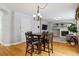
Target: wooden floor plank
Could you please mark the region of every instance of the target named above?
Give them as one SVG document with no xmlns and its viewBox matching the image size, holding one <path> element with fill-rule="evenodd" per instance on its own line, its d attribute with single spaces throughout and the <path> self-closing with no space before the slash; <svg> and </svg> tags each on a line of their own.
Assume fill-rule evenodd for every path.
<svg viewBox="0 0 79 59">
<path fill-rule="evenodd" d="M 51 52 L 51 56 L 64 56 L 62 55 L 67 56 L 78 56 L 79 54 L 78 49 L 79 51 L 78 47 L 79 49 L 79 46 L 73 47 L 75 46 L 68 45 L 70 44 L 64 43 L 55 42 L 54 41 L 53 46 L 54 50 L 53 48 L 54 53 L 52 54 Z M 25 56 L 25 43 L 21 43 L 23 44 L 14 45 L 9 47 L 7 47 L 0 45 L 0 56 Z M 34 53 L 33 55 L 36 56 L 47 56 L 49 55 L 45 52 L 42 52 L 42 53 L 38 55 Z M 30 56 L 30 54 L 27 54 L 27 56 Z"/>
</svg>

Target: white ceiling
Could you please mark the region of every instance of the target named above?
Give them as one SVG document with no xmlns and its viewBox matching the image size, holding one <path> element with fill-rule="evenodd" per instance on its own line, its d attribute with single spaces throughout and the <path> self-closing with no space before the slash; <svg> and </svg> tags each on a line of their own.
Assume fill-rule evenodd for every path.
<svg viewBox="0 0 79 59">
<path fill-rule="evenodd" d="M 77 3 L 49 3 L 45 9 L 41 9 L 40 11 L 41 15 L 42 13 L 43 19 L 50 20 L 48 21 L 54 20 L 54 17 L 63 17 L 60 19 L 64 20 L 68 20 L 67 19 L 69 20 L 74 19 L 75 13 L 75 11 L 78 5 Z M 5 6 L 11 10 L 25 13 L 31 16 L 35 13 L 36 13 L 37 7 L 38 4 L 32 3 L 4 3 Z M 46 4 L 45 3 L 44 4 L 40 4 L 39 3 L 40 7 L 42 7 Z"/>
</svg>

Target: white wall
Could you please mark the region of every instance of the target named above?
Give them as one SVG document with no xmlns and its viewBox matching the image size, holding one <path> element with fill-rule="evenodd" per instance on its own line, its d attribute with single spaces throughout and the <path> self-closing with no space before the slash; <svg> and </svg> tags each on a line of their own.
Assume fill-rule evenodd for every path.
<svg viewBox="0 0 79 59">
<path fill-rule="evenodd" d="M 31 26 L 32 22 L 31 24 L 32 18 L 33 17 L 31 17 L 26 14 L 22 14 L 21 21 L 21 37 L 22 41 L 25 41 L 25 32 L 32 31 L 31 28 Z"/>
<path fill-rule="evenodd" d="M 18 12 L 14 12 L 14 14 L 13 19 L 14 17 L 13 21 L 14 19 L 13 24 L 13 40 L 11 40 L 11 43 L 15 43 L 25 41 L 25 32 L 30 31 L 31 31 L 31 20 L 30 22 L 31 18 L 31 17 L 26 14 Z"/>
<path fill-rule="evenodd" d="M 37 21 L 32 19 L 31 25 L 33 26 L 31 26 L 33 33 L 40 33 L 40 28 L 37 27 L 40 26 L 40 21 Z M 48 22 L 43 20 L 42 18 L 41 25 L 41 33 L 44 31 L 48 31 L 48 27 L 47 30 L 42 30 L 42 24 L 48 25 Z"/>
<path fill-rule="evenodd" d="M 1 10 L 0 13 L 0 42 L 1 44 L 2 36 L 2 20 L 3 14 Z"/>
<path fill-rule="evenodd" d="M 11 17 L 11 12 L 9 10 L 8 14 L 3 13 L 5 14 L 3 14 L 2 25 L 3 28 L 2 29 L 3 34 L 2 35 L 3 39 L 2 37 L 2 43 L 9 44 L 11 39 L 11 24 L 12 26 Z"/>
<path fill-rule="evenodd" d="M 3 14 L 1 23 L 0 24 L 2 24 L 2 32 L 1 30 L 2 34 L 2 39 L 0 39 L 1 42 L 0 43 L 5 44 L 9 44 L 11 39 L 11 11 L 4 6 L 5 5 L 0 4 L 0 10 L 1 10 Z"/>
<path fill-rule="evenodd" d="M 12 25 L 13 23 L 13 38 L 12 36 L 13 40 L 11 40 L 11 43 L 13 43 L 21 40 L 20 36 L 21 38 L 20 34 L 21 36 L 20 29 L 20 22 L 21 16 L 17 13 L 15 13 L 14 10 L 12 15 L 14 15 L 12 17 L 13 21 Z"/>
<path fill-rule="evenodd" d="M 14 33 L 14 39 L 10 42 L 13 43 L 18 42 L 25 41 L 25 32 L 30 31 L 32 31 L 34 33 L 39 33 L 40 30 L 40 28 L 37 27 L 41 25 L 40 24 L 39 21 L 34 20 L 32 16 L 30 16 L 27 14 L 22 13 L 18 12 L 14 12 L 14 22 L 13 20 L 14 26 L 13 25 L 14 29 L 13 27 L 14 31 L 13 35 Z M 45 24 L 47 25 L 49 24 L 45 21 L 41 21 L 41 24 Z M 49 30 L 48 29 L 46 30 L 45 31 Z M 43 30 L 41 29 L 43 31 L 45 30 Z"/>
<path fill-rule="evenodd" d="M 37 33 L 41 30 L 39 28 L 38 30 L 38 26 L 40 26 L 39 21 L 34 20 L 36 21 L 34 21 L 33 17 L 28 15 L 29 14 L 26 14 L 18 12 L 8 10 L 6 15 L 4 12 L 2 22 L 2 28 L 3 26 L 2 30 L 2 34 L 3 32 L 2 37 L 2 42 L 1 40 L 2 44 L 10 44 L 20 42 L 25 41 L 25 32 L 30 31 L 34 32 L 32 33 Z M 49 24 L 45 21 L 40 22 L 43 24 L 47 24 L 47 25 Z M 42 32 L 43 30 L 41 28 Z"/>
<path fill-rule="evenodd" d="M 31 25 L 31 18 L 33 18 L 27 15 L 29 14 L 19 13 L 21 12 L 16 12 L 8 10 L 6 15 L 4 12 L 2 22 L 2 27 L 3 27 L 1 32 L 4 33 L 2 35 L 2 39 L 1 43 L 4 44 L 9 44 L 16 43 L 20 42 L 25 41 L 25 32 L 30 31 L 32 31 L 31 28 L 32 23 Z"/>
<path fill-rule="evenodd" d="M 33 19 L 32 18 L 31 24 L 31 28 L 33 33 L 39 33 L 40 32 L 40 28 L 39 30 L 38 26 L 40 26 L 40 25 L 39 21 L 37 21 Z"/>
<path fill-rule="evenodd" d="M 54 23 L 48 22 L 48 30 L 51 34 L 52 30 L 52 24 Z"/>
</svg>

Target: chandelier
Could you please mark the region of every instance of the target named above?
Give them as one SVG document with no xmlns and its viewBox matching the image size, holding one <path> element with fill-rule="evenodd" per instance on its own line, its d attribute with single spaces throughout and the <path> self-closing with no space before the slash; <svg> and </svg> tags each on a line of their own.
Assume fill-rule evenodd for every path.
<svg viewBox="0 0 79 59">
<path fill-rule="evenodd" d="M 39 6 L 38 4 L 37 10 L 37 14 L 33 14 L 34 21 L 36 19 L 38 21 L 42 19 L 42 16 L 39 11 Z"/>
<path fill-rule="evenodd" d="M 42 15 L 40 13 L 40 9 L 44 9 L 47 5 L 47 3 L 42 7 L 41 8 L 38 4 L 37 8 L 37 12 L 38 13 L 34 14 L 33 15 L 34 20 L 36 20 L 40 22 L 40 26 L 37 27 L 40 29 L 40 34 L 41 32 L 41 23 Z"/>
<path fill-rule="evenodd" d="M 45 3 L 43 7 L 40 7 L 38 4 L 37 8 L 37 12 L 38 13 L 34 14 L 33 15 L 34 20 L 40 21 L 42 19 L 42 15 L 40 13 L 40 9 L 45 9 L 46 8 L 48 4 L 46 2 L 46 5 Z"/>
</svg>

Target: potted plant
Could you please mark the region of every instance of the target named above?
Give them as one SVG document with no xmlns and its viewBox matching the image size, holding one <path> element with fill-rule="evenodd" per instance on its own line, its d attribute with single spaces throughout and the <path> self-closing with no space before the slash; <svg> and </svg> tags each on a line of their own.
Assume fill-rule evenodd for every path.
<svg viewBox="0 0 79 59">
<path fill-rule="evenodd" d="M 77 33 L 77 28 L 76 24 L 72 23 L 68 26 L 68 30 L 71 32 L 72 32 L 73 35 Z"/>
</svg>

